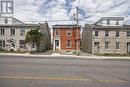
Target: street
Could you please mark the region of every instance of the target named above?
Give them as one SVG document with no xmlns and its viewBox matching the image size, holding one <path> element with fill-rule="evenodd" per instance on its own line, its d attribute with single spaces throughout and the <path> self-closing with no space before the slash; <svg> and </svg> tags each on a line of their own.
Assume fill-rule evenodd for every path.
<svg viewBox="0 0 130 87">
<path fill-rule="evenodd" d="M 72 58 L 71 59 L 67 58 L 61 58 L 61 59 L 56 57 L 48 58 L 34 58 L 29 57 L 7 56 L 0 56 L 0 87 L 130 87 L 130 61 L 128 60 L 104 60 L 92 59 L 94 60 L 88 59 L 90 60 L 85 59 L 83 60 L 79 58 L 80 59 L 76 59 Z"/>
</svg>

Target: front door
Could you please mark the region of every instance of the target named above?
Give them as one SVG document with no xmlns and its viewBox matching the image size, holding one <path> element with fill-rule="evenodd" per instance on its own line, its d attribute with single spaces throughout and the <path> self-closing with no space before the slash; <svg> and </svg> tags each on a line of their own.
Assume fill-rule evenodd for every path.
<svg viewBox="0 0 130 87">
<path fill-rule="evenodd" d="M 130 53 L 130 42 L 127 42 L 127 53 Z"/>
<path fill-rule="evenodd" d="M 59 50 L 59 40 L 55 40 L 55 50 Z"/>
</svg>

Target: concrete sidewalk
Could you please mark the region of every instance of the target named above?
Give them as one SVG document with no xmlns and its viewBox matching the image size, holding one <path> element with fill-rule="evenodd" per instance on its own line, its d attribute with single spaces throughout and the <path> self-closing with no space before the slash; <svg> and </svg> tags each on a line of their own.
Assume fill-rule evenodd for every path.
<svg viewBox="0 0 130 87">
<path fill-rule="evenodd" d="M 3 56 L 16 56 L 29 57 L 37 57 L 44 58 L 42 57 L 51 58 L 55 57 L 60 58 L 60 57 L 63 58 L 61 57 L 70 58 L 83 59 L 116 59 L 127 60 L 125 59 L 130 60 L 130 57 L 122 57 L 124 56 L 118 57 L 113 57 L 115 56 L 111 57 L 113 56 L 109 57 L 111 56 L 98 56 L 94 55 L 90 56 L 84 56 L 70 55 L 63 55 L 57 54 L 47 55 L 43 55 L 31 54 L 27 53 L 25 54 L 11 53 L 0 53 L 0 57 Z"/>
</svg>

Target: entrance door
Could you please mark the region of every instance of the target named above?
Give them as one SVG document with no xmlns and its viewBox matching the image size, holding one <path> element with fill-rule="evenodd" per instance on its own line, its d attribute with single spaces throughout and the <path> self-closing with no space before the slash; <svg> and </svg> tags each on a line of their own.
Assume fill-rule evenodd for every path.
<svg viewBox="0 0 130 87">
<path fill-rule="evenodd" d="M 99 42 L 94 42 L 94 51 L 95 53 L 99 53 Z"/>
<path fill-rule="evenodd" d="M 127 42 L 127 53 L 130 53 L 130 42 Z"/>
<path fill-rule="evenodd" d="M 59 40 L 55 40 L 55 50 L 59 50 Z"/>
</svg>

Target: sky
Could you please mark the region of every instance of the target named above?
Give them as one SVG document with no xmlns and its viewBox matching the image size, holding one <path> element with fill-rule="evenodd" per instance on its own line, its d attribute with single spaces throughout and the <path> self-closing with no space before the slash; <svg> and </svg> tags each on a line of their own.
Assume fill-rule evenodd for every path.
<svg viewBox="0 0 130 87">
<path fill-rule="evenodd" d="M 79 8 L 79 24 L 83 25 L 85 23 L 90 23 L 90 24 L 95 22 L 101 18 L 101 17 L 116 16 L 122 16 L 126 17 L 124 23 L 126 24 L 130 24 L 130 0 L 15 0 L 15 10 L 14 17 L 22 21 L 30 22 L 31 21 L 48 21 L 51 25 L 58 24 L 75 24 L 75 21 L 72 20 L 74 19 L 73 14 L 77 13 L 76 12 L 76 6 L 80 7 Z"/>
</svg>

